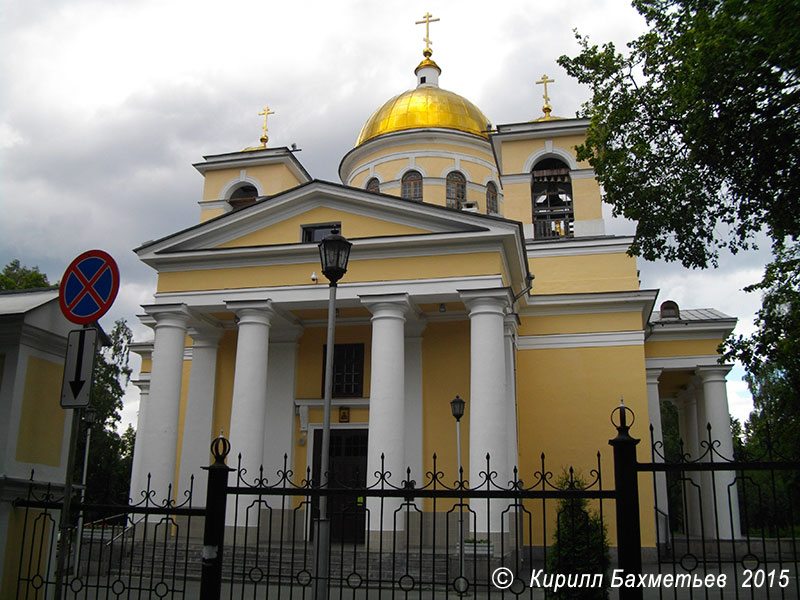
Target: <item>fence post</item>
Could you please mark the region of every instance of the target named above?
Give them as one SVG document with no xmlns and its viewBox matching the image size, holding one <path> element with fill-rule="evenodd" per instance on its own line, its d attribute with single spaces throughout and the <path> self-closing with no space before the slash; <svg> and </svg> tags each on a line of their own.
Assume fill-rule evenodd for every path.
<svg viewBox="0 0 800 600">
<path fill-rule="evenodd" d="M 208 476 L 202 557 L 200 600 L 219 600 L 220 596 L 227 493 L 228 474 L 232 469 L 227 466 L 224 461 L 230 451 L 230 442 L 221 435 L 211 443 L 211 449 L 215 462 L 203 469 L 208 471 Z"/>
<path fill-rule="evenodd" d="M 626 415 L 634 413 L 622 404 L 614 412 L 619 411 L 619 424 L 615 425 L 617 430 L 617 437 L 608 442 L 613 447 L 616 499 L 616 521 L 618 556 L 618 566 L 623 572 L 623 577 L 632 574 L 642 574 L 641 539 L 636 448 L 640 440 L 630 436 Z M 644 595 L 640 587 L 620 587 L 619 600 L 641 600 Z"/>
</svg>

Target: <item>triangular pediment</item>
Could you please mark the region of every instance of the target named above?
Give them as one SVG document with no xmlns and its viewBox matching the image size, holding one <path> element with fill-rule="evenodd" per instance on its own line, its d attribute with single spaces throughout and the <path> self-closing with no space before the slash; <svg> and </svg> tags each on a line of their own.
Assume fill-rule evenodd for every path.
<svg viewBox="0 0 800 600">
<path fill-rule="evenodd" d="M 153 242 L 149 242 L 136 250 L 143 260 L 156 255 L 241 248 L 289 246 L 302 244 L 302 227 L 328 223 L 341 223 L 343 235 L 352 240 L 367 240 L 373 238 L 402 238 L 448 234 L 485 233 L 495 229 L 513 233 L 517 227 L 516 223 L 494 218 L 401 199 L 396 197 L 318 181 L 309 183 Z"/>
</svg>

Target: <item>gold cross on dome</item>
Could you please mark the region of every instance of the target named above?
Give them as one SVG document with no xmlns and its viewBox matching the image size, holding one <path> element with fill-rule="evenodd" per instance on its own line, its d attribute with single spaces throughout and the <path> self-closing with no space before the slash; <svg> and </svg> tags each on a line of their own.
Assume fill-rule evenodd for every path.
<svg viewBox="0 0 800 600">
<path fill-rule="evenodd" d="M 432 42 L 429 38 L 429 24 L 432 22 L 437 22 L 441 20 L 438 18 L 431 18 L 432 16 L 429 12 L 425 12 L 427 13 L 423 16 L 423 20 L 415 22 L 415 24 L 426 24 L 426 33 L 423 39 L 427 46 L 431 46 Z"/>
<path fill-rule="evenodd" d="M 258 113 L 260 116 L 264 116 L 264 123 L 262 128 L 264 137 L 266 136 L 267 130 L 267 119 L 269 115 L 276 114 L 269 108 L 271 107 L 266 106 L 263 111 Z"/>
<path fill-rule="evenodd" d="M 537 81 L 536 80 L 536 84 L 544 84 L 544 93 L 543 97 L 545 101 L 545 103 L 549 105 L 549 97 L 547 93 L 547 84 L 555 82 L 553 79 L 549 79 L 547 75 L 543 75 L 541 80 Z"/>
</svg>

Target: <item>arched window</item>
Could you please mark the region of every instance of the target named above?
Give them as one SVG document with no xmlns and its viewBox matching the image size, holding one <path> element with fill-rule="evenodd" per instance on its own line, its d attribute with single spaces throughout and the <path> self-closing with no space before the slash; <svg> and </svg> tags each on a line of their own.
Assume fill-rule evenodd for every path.
<svg viewBox="0 0 800 600">
<path fill-rule="evenodd" d="M 380 183 L 378 179 L 374 177 L 367 182 L 366 189 L 369 192 L 376 193 L 380 193 Z"/>
<path fill-rule="evenodd" d="M 403 175 L 401 182 L 401 196 L 402 198 L 421 202 L 423 198 L 422 181 L 422 177 L 420 173 L 416 171 L 409 171 Z"/>
<path fill-rule="evenodd" d="M 568 166 L 560 160 L 555 158 L 547 158 L 537 163 L 533 168 L 531 189 L 532 197 L 532 214 L 534 229 L 534 238 L 540 239 L 544 238 L 573 237 L 574 217 L 571 180 Z"/>
<path fill-rule="evenodd" d="M 446 182 L 446 207 L 453 208 L 461 209 L 466 199 L 466 181 L 464 176 L 456 170 L 447 175 Z"/>
<path fill-rule="evenodd" d="M 486 187 L 486 206 L 487 214 L 499 214 L 498 205 L 498 201 L 497 188 L 493 182 L 489 182 Z"/>
<path fill-rule="evenodd" d="M 253 185 L 248 184 L 241 186 L 234 190 L 229 199 L 229 204 L 235 209 L 253 203 L 258 195 L 257 189 Z"/>
</svg>

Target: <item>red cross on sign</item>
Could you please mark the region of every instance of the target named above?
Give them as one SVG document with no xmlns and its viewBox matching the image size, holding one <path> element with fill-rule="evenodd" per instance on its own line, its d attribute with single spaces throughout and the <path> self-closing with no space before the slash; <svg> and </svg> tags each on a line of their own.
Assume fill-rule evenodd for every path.
<svg viewBox="0 0 800 600">
<path fill-rule="evenodd" d="M 76 257 L 66 270 L 62 278 L 59 291 L 59 301 L 61 309 L 66 318 L 72 322 L 81 325 L 97 321 L 112 305 L 119 288 L 119 273 L 117 265 L 111 256 L 102 250 L 90 250 Z"/>
</svg>

